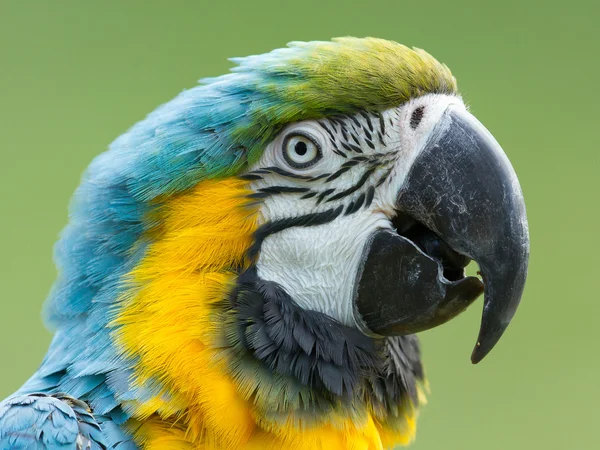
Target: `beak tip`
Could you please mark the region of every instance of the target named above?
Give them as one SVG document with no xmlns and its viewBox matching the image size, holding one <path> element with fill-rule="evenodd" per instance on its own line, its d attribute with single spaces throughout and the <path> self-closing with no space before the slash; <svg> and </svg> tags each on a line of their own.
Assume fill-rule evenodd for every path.
<svg viewBox="0 0 600 450">
<path fill-rule="evenodd" d="M 471 355 L 471 361 L 474 365 L 479 363 L 486 356 L 487 352 L 483 353 L 481 350 L 481 343 L 482 342 L 478 341 L 475 346 Z"/>
<path fill-rule="evenodd" d="M 491 351 L 496 345 L 504 333 L 508 325 L 508 321 L 504 325 L 498 324 L 492 325 L 489 321 L 484 319 L 476 344 L 471 355 L 471 361 L 473 364 L 477 364 L 483 360 Z"/>
</svg>

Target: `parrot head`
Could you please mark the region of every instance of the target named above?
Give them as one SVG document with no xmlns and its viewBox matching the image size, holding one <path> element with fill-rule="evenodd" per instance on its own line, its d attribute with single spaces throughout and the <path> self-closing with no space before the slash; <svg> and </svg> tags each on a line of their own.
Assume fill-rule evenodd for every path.
<svg viewBox="0 0 600 450">
<path fill-rule="evenodd" d="M 285 68 L 278 75 L 290 78 L 287 95 L 298 104 L 281 110 L 296 119 L 284 124 L 246 174 L 260 204 L 261 225 L 250 253 L 257 256 L 256 267 L 258 277 L 281 284 L 302 308 L 319 311 L 347 325 L 357 327 L 369 335 L 405 335 L 432 328 L 458 315 L 485 290 L 485 304 L 479 337 L 472 356 L 473 363 L 481 360 L 499 340 L 516 310 L 524 288 L 528 257 L 528 235 L 523 196 L 515 173 L 497 141 L 465 107 L 448 69 L 420 50 L 410 50 L 381 41 L 344 39 L 308 48 L 319 55 Z M 464 268 L 472 259 L 478 263 L 486 286 L 476 277 L 465 277 Z M 255 59 L 243 60 L 239 72 L 252 69 Z"/>
<path fill-rule="evenodd" d="M 517 307 L 524 287 L 528 253 L 527 225 L 522 194 L 515 174 L 499 144 L 466 108 L 459 96 L 443 92 L 422 95 L 382 111 L 366 109 L 350 115 L 332 115 L 318 119 L 299 121 L 286 126 L 266 148 L 260 159 L 245 176 L 252 181 L 253 197 L 261 200 L 259 211 L 262 223 L 249 254 L 256 255 L 256 274 L 262 279 L 274 281 L 284 288 L 303 309 L 318 311 L 373 336 L 408 335 L 440 325 L 463 311 L 485 290 L 485 304 L 479 337 L 471 359 L 477 363 L 492 349 L 508 325 Z M 465 277 L 465 266 L 472 260 L 478 261 L 485 284 L 475 277 Z"/>
<path fill-rule="evenodd" d="M 483 316 L 472 360 L 477 363 L 496 345 L 512 318 L 525 288 L 529 246 L 524 200 L 515 172 L 497 141 L 467 109 L 448 68 L 423 51 L 380 39 L 341 38 L 326 42 L 295 43 L 263 55 L 234 59 L 238 65 L 227 75 L 207 80 L 163 105 L 120 137 L 90 165 L 71 207 L 71 220 L 56 249 L 60 274 L 47 307 L 48 320 L 57 328 L 56 348 L 46 360 L 46 378 L 63 370 L 67 387 L 79 377 L 103 376 L 118 408 L 142 425 L 136 432 L 144 443 L 161 430 L 182 430 L 182 439 L 224 448 L 361 448 L 369 449 L 408 441 L 423 378 L 416 333 L 441 325 L 461 313 L 483 293 Z M 465 268 L 472 260 L 478 262 L 482 278 L 465 276 Z"/>
</svg>

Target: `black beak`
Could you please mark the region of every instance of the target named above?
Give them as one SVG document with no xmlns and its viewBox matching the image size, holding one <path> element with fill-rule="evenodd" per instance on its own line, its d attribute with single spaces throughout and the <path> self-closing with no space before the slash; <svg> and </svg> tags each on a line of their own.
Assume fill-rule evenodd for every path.
<svg viewBox="0 0 600 450">
<path fill-rule="evenodd" d="M 417 157 L 398 196 L 397 215 L 393 222 L 398 231 L 378 230 L 365 249 L 364 263 L 358 275 L 355 306 L 358 317 L 370 331 L 380 335 L 410 334 L 437 326 L 451 319 L 463 311 L 484 291 L 484 305 L 479 337 L 471 358 L 474 364 L 483 359 L 499 340 L 512 318 L 520 301 L 526 280 L 529 252 L 529 236 L 523 196 L 516 174 L 501 147 L 480 122 L 463 108 L 450 106 L 439 121 L 426 145 Z M 474 277 L 464 277 L 464 268 L 471 258 L 478 263 L 484 284 Z"/>
</svg>

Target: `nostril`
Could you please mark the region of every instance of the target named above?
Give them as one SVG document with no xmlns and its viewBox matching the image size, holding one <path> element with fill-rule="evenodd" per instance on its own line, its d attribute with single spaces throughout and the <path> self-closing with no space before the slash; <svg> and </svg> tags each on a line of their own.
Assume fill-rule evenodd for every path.
<svg viewBox="0 0 600 450">
<path fill-rule="evenodd" d="M 410 126 L 412 129 L 416 129 L 420 123 L 423 117 L 425 108 L 422 106 L 416 108 L 413 112 L 411 116 L 410 122 Z"/>
</svg>

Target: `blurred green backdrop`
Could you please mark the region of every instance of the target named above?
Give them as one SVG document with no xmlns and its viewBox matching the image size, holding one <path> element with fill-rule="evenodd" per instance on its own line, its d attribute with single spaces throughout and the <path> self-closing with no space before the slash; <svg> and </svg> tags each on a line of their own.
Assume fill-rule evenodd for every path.
<svg viewBox="0 0 600 450">
<path fill-rule="evenodd" d="M 202 77 L 222 74 L 231 66 L 225 58 L 264 52 L 293 40 L 327 39 L 338 35 L 377 36 L 424 48 L 451 67 L 471 108 L 505 148 L 519 175 L 528 205 L 532 244 L 530 277 L 520 311 L 499 346 L 480 366 L 472 366 L 468 359 L 478 328 L 480 307 L 475 307 L 447 326 L 422 334 L 423 350 L 432 390 L 429 403 L 422 412 L 415 450 L 437 449 L 600 449 L 597 425 L 600 419 L 600 342 L 597 329 L 600 305 L 594 277 L 598 276 L 599 162 L 598 154 L 600 46 L 598 28 L 600 8 L 593 0 L 526 2 L 519 0 L 483 1 L 356 1 L 306 0 L 299 2 L 256 0 L 250 2 L 152 1 L 0 1 L 0 249 L 0 399 L 14 391 L 37 368 L 51 337 L 41 324 L 40 308 L 55 275 L 50 248 L 67 219 L 66 205 L 86 165 L 116 137 L 144 115 Z"/>
</svg>

